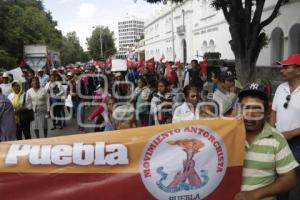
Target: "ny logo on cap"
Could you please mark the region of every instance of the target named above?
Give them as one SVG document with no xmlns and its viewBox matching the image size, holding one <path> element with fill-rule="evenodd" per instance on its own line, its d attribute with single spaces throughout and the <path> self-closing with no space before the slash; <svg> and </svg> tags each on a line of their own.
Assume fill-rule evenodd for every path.
<svg viewBox="0 0 300 200">
<path fill-rule="evenodd" d="M 227 71 L 227 75 L 230 76 L 232 75 L 232 72 L 231 71 Z"/>
<path fill-rule="evenodd" d="M 259 84 L 257 83 L 253 83 L 250 85 L 250 89 L 253 90 L 258 90 Z"/>
</svg>

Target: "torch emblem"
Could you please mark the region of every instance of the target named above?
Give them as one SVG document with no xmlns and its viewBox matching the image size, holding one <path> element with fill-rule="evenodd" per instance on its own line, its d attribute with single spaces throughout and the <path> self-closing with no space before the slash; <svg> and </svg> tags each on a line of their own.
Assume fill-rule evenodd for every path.
<svg viewBox="0 0 300 200">
<path fill-rule="evenodd" d="M 199 153 L 201 149 L 205 147 L 205 144 L 201 140 L 193 139 L 187 139 L 183 140 L 171 141 L 166 142 L 170 145 L 175 145 L 181 147 L 186 154 L 186 158 L 183 162 L 183 166 L 182 170 L 177 172 L 173 179 L 167 186 L 163 182 L 167 179 L 168 174 L 163 171 L 164 167 L 158 167 L 156 171 L 161 176 L 160 180 L 156 183 L 159 188 L 165 192 L 172 193 L 184 190 L 186 191 L 198 189 L 204 186 L 208 183 L 209 179 L 207 170 L 201 170 L 197 171 L 196 167 L 196 163 L 194 159 L 195 154 Z M 197 173 L 200 172 L 200 176 L 199 173 Z"/>
</svg>

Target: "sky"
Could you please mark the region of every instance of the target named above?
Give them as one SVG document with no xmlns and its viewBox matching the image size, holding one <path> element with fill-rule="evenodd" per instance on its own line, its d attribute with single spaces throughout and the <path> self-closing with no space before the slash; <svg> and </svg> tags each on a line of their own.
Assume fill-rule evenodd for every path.
<svg viewBox="0 0 300 200">
<path fill-rule="evenodd" d="M 151 4 L 147 3 L 143 0 L 133 0 L 43 0 L 45 9 L 51 12 L 54 19 L 58 24 L 57 28 L 62 31 L 64 35 L 69 32 L 76 31 L 78 37 L 79 37 L 81 46 L 87 51 L 86 38 L 91 36 L 92 31 L 94 26 L 100 26 L 98 25 L 108 26 L 111 30 L 115 32 L 115 37 L 117 37 L 117 30 L 118 20 L 123 18 L 127 16 L 134 16 L 142 19 L 146 19 L 154 15 L 156 11 L 160 10 L 161 5 L 157 4 Z M 117 46 L 117 40 L 116 43 Z"/>
</svg>

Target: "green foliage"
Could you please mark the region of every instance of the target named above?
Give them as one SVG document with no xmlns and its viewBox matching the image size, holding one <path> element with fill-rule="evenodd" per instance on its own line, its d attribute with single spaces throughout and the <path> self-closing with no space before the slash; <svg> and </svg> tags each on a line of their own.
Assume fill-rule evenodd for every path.
<svg viewBox="0 0 300 200">
<path fill-rule="evenodd" d="M 93 30 L 92 35 L 90 38 L 87 38 L 88 49 L 91 57 L 95 60 L 104 59 L 116 53 L 115 43 L 114 36 L 114 32 L 109 30 L 109 29 L 110 28 L 101 26 L 102 27 L 97 27 Z M 101 40 L 102 42 L 102 46 L 103 58 L 101 58 Z"/>
<path fill-rule="evenodd" d="M 181 3 L 185 0 L 144 0 L 150 3 L 164 3 L 166 1 L 172 1 L 174 3 Z"/>
<path fill-rule="evenodd" d="M 0 49 L 4 50 L 8 61 L 2 60 L 0 61 L 0 65 L 3 65 L 5 63 L 12 63 L 12 59 L 16 62 L 13 64 L 8 64 L 12 67 L 15 67 L 22 58 L 23 54 L 23 46 L 29 44 L 43 44 L 47 45 L 50 49 L 58 51 L 62 45 L 62 32 L 56 29 L 57 24 L 52 18 L 51 13 L 45 12 L 42 1 L 38 0 L 0 0 Z"/>
<path fill-rule="evenodd" d="M 12 57 L 4 50 L 1 50 L 0 48 L 0 61 L 1 65 L 0 68 L 3 68 L 5 71 L 8 70 L 15 68 L 13 67 L 16 66 L 16 59 Z"/>
<path fill-rule="evenodd" d="M 60 50 L 61 54 L 61 60 L 63 65 L 65 65 L 78 62 L 87 62 L 89 59 L 87 52 L 84 52 L 81 46 L 80 45 L 79 40 L 76 34 L 76 32 L 69 32 L 64 38 L 63 36 L 63 41 L 62 46 Z"/>
</svg>

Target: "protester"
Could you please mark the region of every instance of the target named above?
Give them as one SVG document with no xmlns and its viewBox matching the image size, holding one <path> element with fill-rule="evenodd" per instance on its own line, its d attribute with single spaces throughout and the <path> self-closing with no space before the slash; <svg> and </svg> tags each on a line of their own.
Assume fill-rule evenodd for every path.
<svg viewBox="0 0 300 200">
<path fill-rule="evenodd" d="M 7 97 L 8 97 L 8 95 L 12 92 L 11 89 L 11 83 L 9 81 L 10 78 L 8 73 L 3 73 L 2 78 L 3 83 L 1 84 L 0 85 L 1 91 L 2 89 L 2 94 Z"/>
<path fill-rule="evenodd" d="M 126 83 L 124 79 L 124 77 L 121 72 L 117 72 L 115 75 L 115 82 L 116 84 L 114 89 L 115 89 L 113 94 L 118 101 L 120 101 L 124 102 L 128 101 L 127 97 L 129 96 L 129 82 Z"/>
<path fill-rule="evenodd" d="M 39 78 L 35 76 L 32 80 L 32 88 L 27 91 L 28 95 L 28 100 L 31 105 L 34 112 L 34 117 L 33 126 L 34 132 L 37 138 L 41 137 L 39 136 L 39 130 L 43 130 L 44 132 L 44 137 L 46 138 L 48 134 L 48 126 L 47 119 L 49 115 L 50 109 L 50 107 L 49 96 L 46 89 L 40 87 Z"/>
<path fill-rule="evenodd" d="M 105 123 L 105 127 L 104 129 L 105 133 L 107 131 L 111 131 L 115 129 L 115 128 L 113 124 L 114 121 L 113 116 L 113 112 L 114 106 L 116 103 L 116 99 L 112 97 L 110 97 L 108 98 L 107 107 L 107 112 L 106 110 L 103 114 Z"/>
<path fill-rule="evenodd" d="M 187 121 L 192 120 L 199 119 L 198 111 L 197 110 L 197 106 L 200 101 L 200 92 L 198 87 L 192 86 L 186 86 L 183 91 L 185 98 L 185 102 L 181 105 L 176 108 L 173 114 L 172 124 L 173 123 L 175 123 L 183 121 Z"/>
<path fill-rule="evenodd" d="M 173 100 L 173 96 L 170 94 L 169 89 L 169 82 L 165 79 L 161 79 L 158 83 L 158 92 L 154 94 L 154 95 L 151 101 L 151 115 L 153 115 L 153 120 L 154 118 L 155 125 L 163 124 L 167 124 L 172 122 L 172 107 L 174 103 Z"/>
<path fill-rule="evenodd" d="M 282 66 L 281 71 L 282 78 L 285 82 L 279 85 L 275 93 L 272 106 L 271 121 L 271 125 L 273 126 L 283 134 L 288 141 L 290 147 L 297 161 L 300 162 L 300 109 L 299 105 L 300 99 L 300 54 L 294 54 L 289 56 L 287 60 L 284 60 L 277 63 Z M 299 195 L 300 193 L 300 167 L 296 167 L 296 171 L 298 182 L 297 186 Z M 287 194 L 280 198 L 281 199 L 287 198 Z"/>
<path fill-rule="evenodd" d="M 213 100 L 217 102 L 219 106 L 220 110 L 220 114 L 225 115 L 231 115 L 234 106 L 237 98 L 236 94 L 233 92 L 234 88 L 234 83 L 235 77 L 232 72 L 227 70 L 228 71 L 221 72 L 220 77 L 220 82 L 216 90 L 213 94 Z"/>
<path fill-rule="evenodd" d="M 211 72 L 211 78 L 213 85 L 213 91 L 214 93 L 217 89 L 219 84 L 220 85 L 221 84 L 220 77 L 220 69 L 215 69 L 215 70 Z"/>
<path fill-rule="evenodd" d="M 203 86 L 202 76 L 199 65 L 197 60 L 192 60 L 191 63 L 192 68 L 187 70 L 187 72 L 185 74 L 184 83 L 184 87 L 188 85 L 198 87 L 199 90 L 202 90 Z"/>
<path fill-rule="evenodd" d="M 42 68 L 38 70 L 38 75 L 41 86 L 42 87 L 44 88 L 48 82 L 49 81 L 49 77 L 46 73 L 45 75 L 44 72 Z"/>
<path fill-rule="evenodd" d="M 268 110 L 268 98 L 264 91 L 264 87 L 256 83 L 252 83 L 247 85 L 239 95 L 239 99 L 242 109 L 246 132 L 246 141 L 243 173 L 242 186 L 242 192 L 236 194 L 234 200 L 245 200 L 249 199 L 258 200 L 276 200 L 276 195 L 288 191 L 293 188 L 296 183 L 296 176 L 294 170 L 298 165 L 294 158 L 285 138 L 275 129 L 270 126 L 266 121 Z"/>
<path fill-rule="evenodd" d="M 55 130 L 57 125 L 59 126 L 59 129 L 63 129 L 63 123 L 62 119 L 63 117 L 61 114 L 64 109 L 64 104 L 62 104 L 62 99 L 64 92 L 64 91 L 60 82 L 56 81 L 57 76 L 56 76 L 53 74 L 50 75 L 50 80 L 45 86 L 45 90 L 47 91 L 50 98 L 50 102 L 51 110 L 52 111 L 51 116 L 53 124 L 53 126 L 51 129 L 51 130 Z"/>
<path fill-rule="evenodd" d="M 0 89 L 0 142 L 3 141 L 8 141 L 15 140 L 16 138 L 16 125 L 15 118 L 14 109 L 11 103 L 7 98 L 6 96 L 2 94 L 1 87 Z"/>
<path fill-rule="evenodd" d="M 150 108 L 149 104 L 150 104 L 148 100 L 149 100 L 150 90 L 147 84 L 145 77 L 140 77 L 138 81 L 138 86 L 135 90 L 133 99 L 130 101 L 135 103 L 135 108 L 137 111 L 138 118 L 137 121 L 137 125 L 140 127 L 148 126 L 149 122 L 149 114 Z"/>
<path fill-rule="evenodd" d="M 67 95 L 70 95 L 71 97 L 73 108 L 73 112 L 72 114 L 73 118 L 76 118 L 77 114 L 77 110 L 79 102 L 79 98 L 77 92 L 77 86 L 76 81 L 74 77 L 74 74 L 72 72 L 68 72 L 67 75 L 68 84 L 67 91 Z"/>
<path fill-rule="evenodd" d="M 30 89 L 31 87 L 32 78 L 34 77 L 34 72 L 31 70 L 29 70 L 25 68 L 26 69 L 22 69 L 24 80 L 25 78 L 24 87 L 24 91 L 26 91 Z"/>
<path fill-rule="evenodd" d="M 22 140 L 22 135 L 26 139 L 31 139 L 30 127 L 31 119 L 28 118 L 31 117 L 29 112 L 27 112 L 31 109 L 31 105 L 28 102 L 28 97 L 26 92 L 24 92 L 23 87 L 21 82 L 17 80 L 16 80 L 12 82 L 12 91 L 13 91 L 8 97 L 12 104 L 15 112 L 16 128 L 17 134 L 16 132 L 16 137 L 18 140 Z"/>
</svg>

